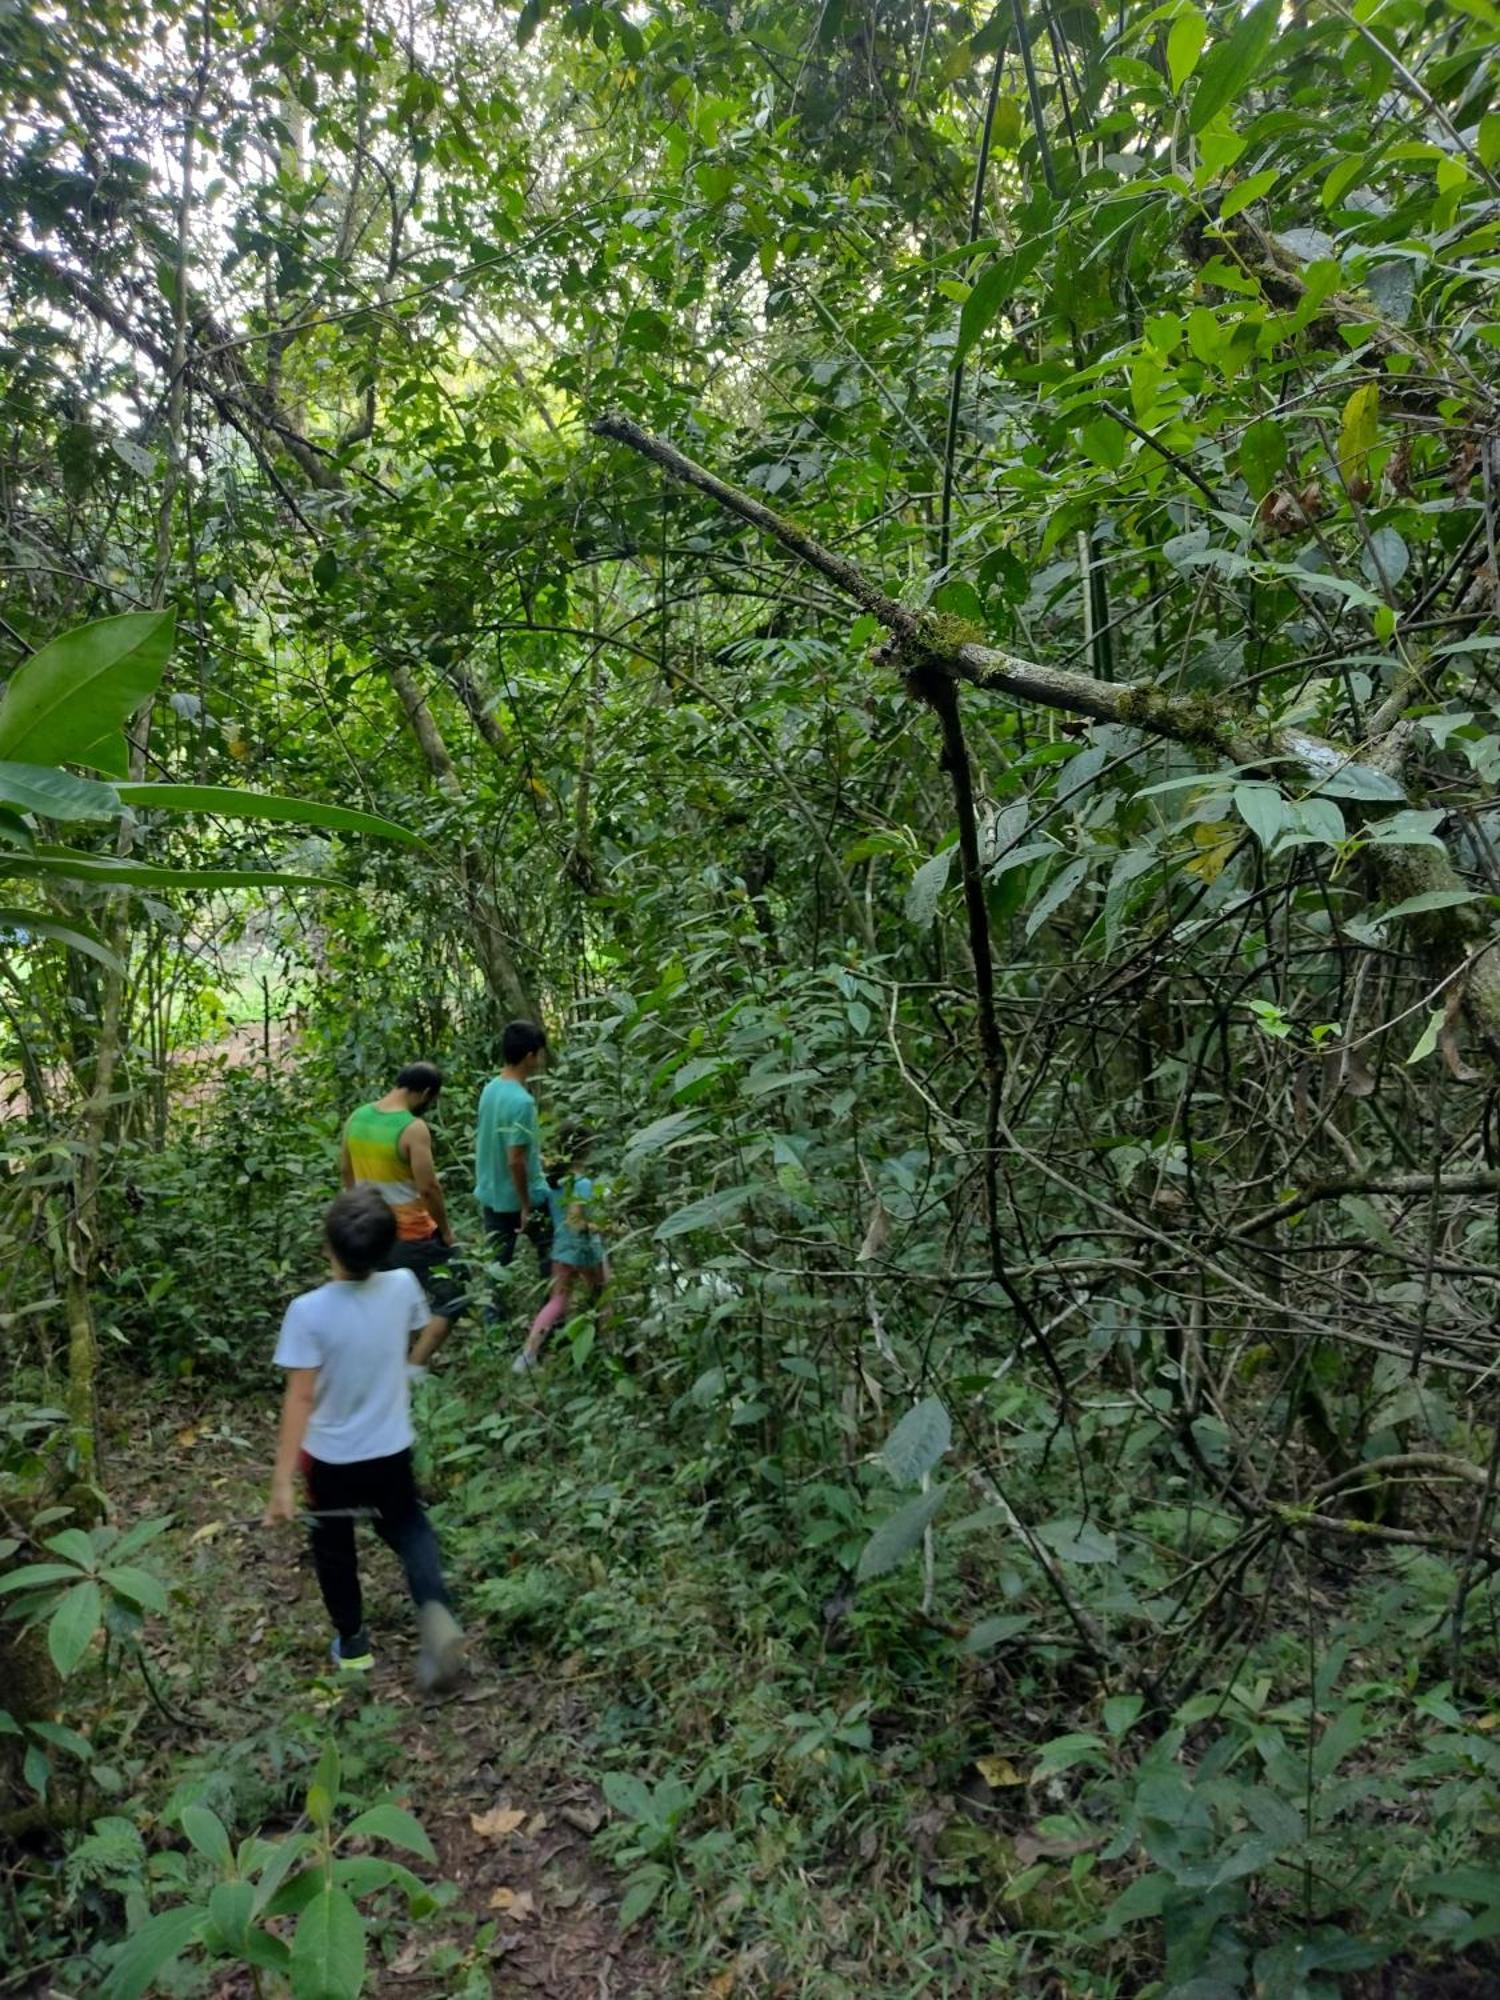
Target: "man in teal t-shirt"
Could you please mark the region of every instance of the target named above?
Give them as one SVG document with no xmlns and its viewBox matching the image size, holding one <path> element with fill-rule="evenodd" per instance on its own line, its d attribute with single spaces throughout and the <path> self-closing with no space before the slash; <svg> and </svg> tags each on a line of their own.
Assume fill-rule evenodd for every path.
<svg viewBox="0 0 1500 2000">
<path fill-rule="evenodd" d="M 527 1234 L 534 1244 L 543 1275 L 550 1275 L 552 1226 L 547 1184 L 541 1163 L 537 1108 L 527 1084 L 544 1065 L 547 1052 L 546 1032 L 536 1023 L 517 1021 L 506 1026 L 502 1038 L 503 1069 L 482 1091 L 477 1114 L 475 1194 L 499 1264 L 511 1265 L 520 1235 Z"/>
</svg>

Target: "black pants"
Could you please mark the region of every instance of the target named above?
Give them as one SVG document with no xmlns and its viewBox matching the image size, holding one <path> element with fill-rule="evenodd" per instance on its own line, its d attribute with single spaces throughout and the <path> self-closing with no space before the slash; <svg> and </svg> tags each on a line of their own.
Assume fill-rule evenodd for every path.
<svg viewBox="0 0 1500 2000">
<path fill-rule="evenodd" d="M 433 1314 L 454 1324 L 467 1311 L 467 1270 L 451 1249 L 434 1233 L 429 1237 L 412 1240 L 398 1239 L 380 1266 L 383 1270 L 410 1269 L 422 1286 Z"/>
<path fill-rule="evenodd" d="M 443 1577 L 437 1539 L 416 1490 L 410 1449 L 385 1457 L 340 1465 L 304 1456 L 303 1467 L 311 1512 L 366 1507 L 378 1510 L 371 1525 L 401 1561 L 413 1601 L 419 1607 L 428 1602 L 450 1603 Z M 354 1519 L 314 1520 L 311 1537 L 315 1569 L 325 1604 L 341 1640 L 352 1640 L 363 1630 L 363 1608 L 355 1545 Z"/>
<path fill-rule="evenodd" d="M 500 1212 L 485 1206 L 483 1210 L 483 1220 L 492 1244 L 496 1261 L 507 1268 L 514 1260 L 520 1236 L 520 1219 L 518 1211 Z M 550 1205 L 543 1203 L 531 1209 L 526 1234 L 536 1250 L 539 1267 L 543 1276 L 550 1277 L 551 1270 L 553 1227 Z"/>
</svg>

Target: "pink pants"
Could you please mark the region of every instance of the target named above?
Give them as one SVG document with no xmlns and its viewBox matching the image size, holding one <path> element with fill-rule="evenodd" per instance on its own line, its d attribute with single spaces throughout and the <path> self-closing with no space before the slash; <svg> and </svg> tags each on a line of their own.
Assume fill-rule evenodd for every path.
<svg viewBox="0 0 1500 2000">
<path fill-rule="evenodd" d="M 601 1297 L 609 1280 L 610 1272 L 608 1262 L 585 1269 L 554 1260 L 550 1295 L 531 1324 L 526 1346 L 535 1353 L 547 1335 L 567 1317 L 575 1285 L 580 1279 L 596 1299 Z"/>
</svg>

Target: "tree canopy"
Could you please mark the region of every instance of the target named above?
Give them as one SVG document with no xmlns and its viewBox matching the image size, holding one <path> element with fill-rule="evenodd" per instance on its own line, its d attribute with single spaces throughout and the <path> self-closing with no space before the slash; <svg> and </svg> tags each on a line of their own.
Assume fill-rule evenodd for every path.
<svg viewBox="0 0 1500 2000">
<path fill-rule="evenodd" d="M 1051 1851 L 1013 1850 L 993 1919 L 993 1850 L 915 1844 L 928 1914 L 862 1990 L 896 1993 L 902 1951 L 936 1950 L 953 1993 L 986 1969 L 1012 1991 L 1331 1994 L 1340 1979 L 1488 1950 L 1500 1902 L 1463 1869 L 1494 1819 L 1496 1399 L 1500 837 L 1500 9 L 1490 0 L 1119 1 L 684 0 L 107 5 L 0 14 L 0 675 L 0 1065 L 14 1072 L 0 1215 L 18 1403 L 59 1404 L 68 1475 L 107 1493 L 100 1377 L 243 1371 L 306 1269 L 337 1113 L 418 1054 L 450 1069 L 446 1153 L 461 1184 L 472 1102 L 508 1018 L 545 1018 L 561 1054 L 543 1109 L 598 1125 L 628 1196 L 619 1278 L 635 1372 L 585 1352 L 579 1377 L 694 1464 L 706 1518 L 745 1509 L 745 1554 L 815 1667 L 795 1709 L 825 1708 L 828 1799 L 889 1779 L 950 1794 L 1007 1702 L 1024 1711 Z M 703 1941 L 675 1829 L 706 1797 L 647 1794 L 638 1878 L 667 1939 Z M 223 1036 L 227 993 L 253 962 L 261 1067 L 202 1088 L 185 1056 Z M 790 1961 L 779 1937 L 760 1990 L 833 1994 L 852 1959 Z M 801 1829 L 813 1871 L 852 1879 L 831 1822 Z M 272 1061 L 272 991 L 296 1014 L 297 1054 Z M 202 1300 L 229 1286 L 247 1317 L 206 1334 Z M 1053 1937 L 1006 1960 L 974 1939 Z"/>
</svg>

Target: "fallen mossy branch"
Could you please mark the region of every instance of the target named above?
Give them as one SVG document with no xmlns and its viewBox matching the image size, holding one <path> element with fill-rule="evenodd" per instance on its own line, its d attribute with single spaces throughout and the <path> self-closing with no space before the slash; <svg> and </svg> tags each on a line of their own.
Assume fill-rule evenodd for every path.
<svg viewBox="0 0 1500 2000">
<path fill-rule="evenodd" d="M 1410 726 L 1394 717 L 1384 734 L 1355 749 L 1292 727 L 1267 725 L 1212 693 L 1175 694 L 1148 683 L 1110 682 L 1068 669 L 1046 666 L 984 643 L 969 626 L 899 603 L 859 568 L 753 495 L 716 475 L 624 415 L 608 414 L 591 423 L 595 435 L 625 445 L 763 532 L 814 568 L 885 626 L 893 641 L 879 655 L 921 692 L 921 676 L 938 674 L 1014 700 L 1132 729 L 1252 768 L 1296 767 L 1316 788 L 1353 763 L 1370 763 L 1400 787 L 1400 767 L 1410 742 Z M 1464 979 L 1464 1008 L 1493 1053 L 1500 1053 L 1500 960 L 1493 935 L 1468 905 L 1429 912 L 1417 932 L 1426 959 L 1444 979 Z M 1368 849 L 1374 877 L 1389 902 L 1464 890 L 1447 848 L 1389 845 Z"/>
<path fill-rule="evenodd" d="M 1439 1552 L 1450 1555 L 1467 1556 L 1469 1544 L 1455 1537 L 1430 1534 L 1420 1530 L 1401 1529 L 1352 1517 L 1333 1516 L 1303 1506 L 1274 1502 L 1268 1504 L 1268 1513 L 1291 1529 L 1312 1529 L 1346 1538 Z M 1500 1544 L 1487 1543 L 1487 1561 L 1492 1568 L 1500 1567 Z"/>
<path fill-rule="evenodd" d="M 1487 1169 L 1451 1175 L 1444 1174 L 1438 1183 L 1428 1174 L 1356 1174 L 1308 1185 L 1282 1198 L 1230 1233 L 1233 1241 L 1244 1241 L 1266 1228 L 1297 1215 L 1309 1206 L 1354 1195 L 1376 1194 L 1407 1199 L 1428 1198 L 1436 1191 L 1444 1195 L 1500 1193 L 1500 1170 Z"/>
</svg>

